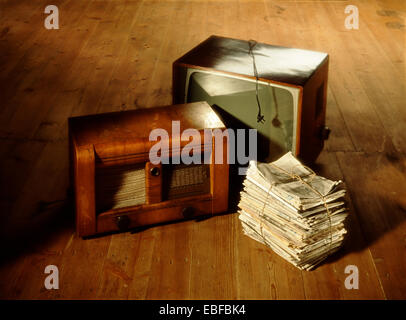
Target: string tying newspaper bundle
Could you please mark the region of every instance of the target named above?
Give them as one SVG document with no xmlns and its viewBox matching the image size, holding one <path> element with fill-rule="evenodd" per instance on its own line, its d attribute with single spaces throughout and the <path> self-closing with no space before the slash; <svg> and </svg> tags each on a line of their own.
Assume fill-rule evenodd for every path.
<svg viewBox="0 0 406 320">
<path fill-rule="evenodd" d="M 247 173 L 239 205 L 240 218 L 245 234 L 256 240 L 265 244 L 278 254 L 299 268 L 306 270 L 312 269 L 329 255 L 338 250 L 342 245 L 346 231 L 344 225 L 344 221 L 348 214 L 343 198 L 346 191 L 338 188 L 342 181 L 332 181 L 316 175 L 314 171 L 302 164 L 289 152 L 278 160 L 268 164 L 251 161 Z"/>
<path fill-rule="evenodd" d="M 329 226 L 330 242 L 330 246 L 332 241 L 332 236 L 330 211 L 327 205 L 325 197 L 318 191 L 314 188 L 300 176 L 291 172 L 290 173 L 282 168 L 281 168 L 277 166 L 273 163 L 268 164 L 295 179 L 299 181 L 303 184 L 305 185 L 311 190 L 318 195 L 323 202 L 323 205 L 326 209 L 326 215 L 329 221 Z M 302 164 L 303 168 L 304 168 L 310 172 L 310 183 L 313 179 L 313 178 L 317 176 L 315 172 L 310 168 Z M 273 184 L 271 184 L 271 189 L 273 186 Z M 266 203 L 264 203 L 264 208 L 266 205 Z M 269 190 L 268 195 L 269 193 L 272 190 Z"/>
</svg>

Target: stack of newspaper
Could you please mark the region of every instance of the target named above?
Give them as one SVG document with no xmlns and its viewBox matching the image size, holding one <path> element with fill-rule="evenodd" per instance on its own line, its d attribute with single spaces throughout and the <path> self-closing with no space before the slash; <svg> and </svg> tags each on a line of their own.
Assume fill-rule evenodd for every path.
<svg viewBox="0 0 406 320">
<path fill-rule="evenodd" d="M 242 222 L 244 233 L 250 237 L 268 246 L 275 252 L 299 268 L 305 270 L 310 270 L 331 254 L 339 249 L 343 242 L 346 232 L 344 221 L 348 214 L 344 199 L 345 190 L 339 187 L 342 181 L 332 181 L 317 175 L 310 169 L 303 165 L 289 152 L 278 160 L 269 164 L 250 161 L 239 205 L 239 218 Z"/>
</svg>

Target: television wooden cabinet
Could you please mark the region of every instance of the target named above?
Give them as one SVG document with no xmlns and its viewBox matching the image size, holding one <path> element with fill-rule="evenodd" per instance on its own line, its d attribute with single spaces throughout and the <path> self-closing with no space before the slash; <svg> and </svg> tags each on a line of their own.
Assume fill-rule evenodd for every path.
<svg viewBox="0 0 406 320">
<path fill-rule="evenodd" d="M 258 129 L 258 160 L 265 161 L 274 160 L 289 151 L 309 164 L 315 160 L 323 148 L 324 140 L 328 138 L 329 130 L 325 125 L 327 85 L 329 57 L 327 53 L 278 46 L 250 41 L 215 36 L 211 36 L 178 59 L 173 64 L 173 103 L 184 103 L 198 101 L 206 101 L 220 113 L 226 126 L 232 128 L 242 128 L 246 127 Z"/>
</svg>

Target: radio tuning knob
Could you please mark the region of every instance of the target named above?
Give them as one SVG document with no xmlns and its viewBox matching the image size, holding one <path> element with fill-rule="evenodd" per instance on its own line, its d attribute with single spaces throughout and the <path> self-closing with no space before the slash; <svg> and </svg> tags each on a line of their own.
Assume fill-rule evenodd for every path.
<svg viewBox="0 0 406 320">
<path fill-rule="evenodd" d="M 120 231 L 124 231 L 128 229 L 130 222 L 130 220 L 128 216 L 124 215 L 125 216 L 118 216 L 116 219 L 116 224 L 118 228 Z"/>
<path fill-rule="evenodd" d="M 160 174 L 160 169 L 157 167 L 152 167 L 150 170 L 151 175 L 154 176 L 159 176 Z"/>
<path fill-rule="evenodd" d="M 187 219 L 193 217 L 193 216 L 195 212 L 194 208 L 192 207 L 184 207 L 182 211 L 182 215 Z"/>
</svg>

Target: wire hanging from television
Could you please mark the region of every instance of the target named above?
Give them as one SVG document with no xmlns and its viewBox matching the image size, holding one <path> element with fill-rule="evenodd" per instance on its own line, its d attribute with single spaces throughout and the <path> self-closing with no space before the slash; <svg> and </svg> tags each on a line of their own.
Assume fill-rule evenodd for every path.
<svg viewBox="0 0 406 320">
<path fill-rule="evenodd" d="M 248 45 L 249 43 L 249 54 L 252 58 L 253 62 L 253 67 L 254 75 L 256 79 L 256 99 L 258 108 L 257 121 L 259 123 L 264 123 L 265 121 L 264 115 L 262 113 L 259 97 L 258 90 L 258 82 L 259 80 L 258 73 L 256 65 L 255 56 L 253 50 L 257 43 L 255 40 L 249 40 Z"/>
</svg>

